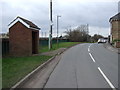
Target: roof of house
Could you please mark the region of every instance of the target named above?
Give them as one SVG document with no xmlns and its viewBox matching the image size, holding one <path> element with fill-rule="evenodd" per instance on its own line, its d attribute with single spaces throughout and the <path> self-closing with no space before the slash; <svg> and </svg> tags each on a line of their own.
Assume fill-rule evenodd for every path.
<svg viewBox="0 0 120 90">
<path fill-rule="evenodd" d="M 36 25 L 30 21 L 18 16 L 18 17 L 11 22 L 8 26 L 9 26 L 9 28 L 15 24 L 15 23 L 19 21 L 20 22 L 26 26 L 27 27 L 33 29 L 40 30 L 40 28 Z"/>
<path fill-rule="evenodd" d="M 120 20 L 120 12 L 114 16 L 110 18 L 110 22 L 114 20 Z"/>
</svg>

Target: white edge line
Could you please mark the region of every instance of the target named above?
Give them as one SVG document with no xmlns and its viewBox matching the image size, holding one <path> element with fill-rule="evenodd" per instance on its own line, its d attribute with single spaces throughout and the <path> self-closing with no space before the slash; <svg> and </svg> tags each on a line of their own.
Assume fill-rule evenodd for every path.
<svg viewBox="0 0 120 90">
<path fill-rule="evenodd" d="M 96 62 L 92 55 L 91 54 L 90 52 L 89 54 L 90 56 L 94 63 L 95 62 Z"/>
<path fill-rule="evenodd" d="M 103 72 L 100 68 L 99 66 L 98 69 L 105 79 L 113 90 L 116 90 L 112 83 L 110 81 Z"/>
</svg>

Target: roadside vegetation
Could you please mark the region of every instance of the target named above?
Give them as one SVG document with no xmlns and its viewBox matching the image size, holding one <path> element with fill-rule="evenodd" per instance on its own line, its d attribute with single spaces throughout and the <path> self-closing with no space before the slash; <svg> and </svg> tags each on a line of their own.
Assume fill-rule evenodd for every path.
<svg viewBox="0 0 120 90">
<path fill-rule="evenodd" d="M 115 44 L 116 42 L 120 42 L 120 39 L 116 39 L 112 41 L 112 44 Z"/>
<path fill-rule="evenodd" d="M 24 77 L 29 73 L 39 66 L 40 65 L 46 61 L 51 58 L 51 56 L 47 56 L 39 55 L 41 56 L 36 56 L 20 57 L 6 57 L 2 58 L 2 87 L 5 88 L 10 88 L 14 85 L 20 80 Z M 49 51 L 48 46 L 42 46 L 39 50 L 42 54 L 42 52 L 46 52 L 56 50 L 60 48 L 67 48 L 74 45 L 81 43 L 79 42 L 63 42 L 59 43 L 59 45 L 55 44 L 53 44 L 53 48 L 50 50 Z"/>
<path fill-rule="evenodd" d="M 98 34 L 94 34 L 93 36 L 89 35 L 88 26 L 86 25 L 81 25 L 75 28 L 72 28 L 71 30 L 71 28 L 66 30 L 65 32 L 66 34 L 64 37 L 67 39 L 69 39 L 69 41 L 74 42 L 96 42 L 99 40 L 97 39 L 104 38 L 103 36 Z"/>
<path fill-rule="evenodd" d="M 0 90 L 2 87 L 2 60 L 0 56 Z"/>
<path fill-rule="evenodd" d="M 26 75 L 29 73 L 41 64 L 51 58 L 51 56 L 32 56 L 28 57 L 7 57 L 2 59 L 2 87 L 5 88 L 9 88 L 11 87 Z"/>
<path fill-rule="evenodd" d="M 58 44 L 56 43 L 52 45 L 52 49 L 50 50 L 49 51 L 48 46 L 40 46 L 39 52 L 41 53 L 51 51 L 56 50 L 60 48 L 67 48 L 74 45 L 81 43 L 79 42 L 62 42 Z"/>
</svg>

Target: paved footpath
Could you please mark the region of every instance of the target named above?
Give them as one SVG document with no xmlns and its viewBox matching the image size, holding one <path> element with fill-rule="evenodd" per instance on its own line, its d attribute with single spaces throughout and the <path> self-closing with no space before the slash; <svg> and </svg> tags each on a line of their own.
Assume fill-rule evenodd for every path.
<svg viewBox="0 0 120 90">
<path fill-rule="evenodd" d="M 31 77 L 28 78 L 28 77 L 24 79 L 19 82 L 14 86 L 12 87 L 17 88 L 15 87 L 20 88 L 43 88 L 49 77 L 51 73 L 54 69 L 56 65 L 57 65 L 60 60 L 61 56 L 60 54 L 66 50 L 66 48 L 60 48 L 60 49 L 44 53 L 40 54 L 41 55 L 54 56 L 53 59 L 52 59 L 48 61 L 51 61 L 46 64 L 41 68 L 37 69 L 37 71 L 36 71 L 31 75 L 32 74 L 27 74 Z"/>
</svg>

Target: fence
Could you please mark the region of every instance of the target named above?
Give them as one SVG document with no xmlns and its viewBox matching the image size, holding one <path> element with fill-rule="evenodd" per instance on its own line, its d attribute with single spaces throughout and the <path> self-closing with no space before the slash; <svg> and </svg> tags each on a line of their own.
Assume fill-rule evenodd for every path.
<svg viewBox="0 0 120 90">
<path fill-rule="evenodd" d="M 2 55 L 10 54 L 9 53 L 9 38 L 2 38 Z"/>
<path fill-rule="evenodd" d="M 40 46 L 47 46 L 48 44 L 48 40 L 50 39 L 46 38 L 40 38 L 39 41 Z M 59 39 L 59 42 L 69 42 L 69 40 L 67 39 L 60 39 L 59 37 L 58 41 Z M 57 43 L 57 39 L 56 38 L 53 38 L 52 40 L 52 44 L 53 44 Z"/>
<path fill-rule="evenodd" d="M 9 54 L 9 38 L 2 38 L 2 55 L 5 55 Z M 42 48 L 42 46 L 47 46 L 48 44 L 48 40 L 50 39 L 46 38 L 40 38 L 39 40 L 39 44 Z M 59 39 L 59 42 L 69 42 L 69 40 L 67 39 Z M 57 43 L 57 39 L 55 38 L 53 38 L 52 42 L 53 44 Z"/>
</svg>

